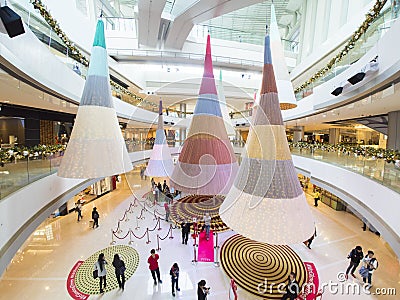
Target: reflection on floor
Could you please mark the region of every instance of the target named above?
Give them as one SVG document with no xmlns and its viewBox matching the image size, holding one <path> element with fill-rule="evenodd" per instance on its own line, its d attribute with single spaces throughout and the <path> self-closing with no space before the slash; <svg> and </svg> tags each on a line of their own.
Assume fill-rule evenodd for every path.
<svg viewBox="0 0 400 300">
<path fill-rule="evenodd" d="M 75 214 L 49 220 L 40 226 L 26 242 L 21 251 L 17 254 L 0 281 L 0 294 L 2 299 L 34 300 L 39 299 L 70 299 L 66 287 L 66 279 L 71 269 L 78 260 L 85 260 L 95 252 L 109 246 L 111 239 L 111 230 L 116 228 L 117 223 L 133 200 L 131 189 L 138 198 L 149 189 L 150 181 L 141 180 L 137 173 L 131 173 L 127 176 L 131 190 L 125 180 L 119 184 L 116 190 L 88 204 L 83 207 L 83 220 L 78 223 Z M 321 203 L 318 208 L 311 207 L 315 217 L 318 234 L 310 250 L 303 245 L 296 245 L 292 247 L 303 261 L 314 262 L 318 270 L 321 284 L 332 282 L 331 291 L 340 290 L 333 296 L 328 289 L 324 292 L 323 299 L 388 299 L 396 299 L 396 296 L 385 296 L 367 295 L 362 292 L 359 296 L 342 294 L 339 286 L 335 286 L 339 281 L 336 274 L 346 270 L 348 262 L 346 256 L 353 247 L 358 244 L 362 245 L 364 250 L 373 249 L 379 262 L 379 267 L 373 276 L 373 287 L 371 291 L 376 292 L 375 288 L 396 288 L 400 294 L 400 265 L 393 253 L 379 237 L 369 231 L 363 232 L 360 221 L 348 213 L 335 211 Z M 149 234 L 151 243 L 147 244 L 145 238 L 138 240 L 133 238 L 132 246 L 139 252 L 140 258 L 138 269 L 128 281 L 124 292 L 114 290 L 101 296 L 91 296 L 90 299 L 172 299 L 169 271 L 174 262 L 178 262 L 181 271 L 179 281 L 181 291 L 177 293 L 176 299 L 196 299 L 196 284 L 201 279 L 205 279 L 211 288 L 210 300 L 228 298 L 229 279 L 222 270 L 211 263 L 200 263 L 192 266 L 193 248 L 189 245 L 182 245 L 179 229 L 173 231 L 174 239 L 166 239 L 160 242 L 160 268 L 163 284 L 154 286 L 147 263 L 150 250 L 157 247 L 156 235 L 165 236 L 169 228 L 166 222 L 161 221 L 162 230 L 155 230 Z M 144 214 L 145 219 L 136 221 L 135 217 L 140 214 L 140 207 L 135 207 L 127 222 L 121 222 L 121 237 L 131 229 L 139 236 L 144 234 L 146 227 L 152 228 L 156 222 L 150 213 Z M 96 229 L 88 228 L 91 211 L 94 206 L 98 208 L 100 215 L 100 227 Z M 239 300 L 256 299 L 252 295 L 239 288 Z M 219 235 L 220 245 L 234 233 L 228 231 Z M 116 243 L 128 245 L 129 238 L 126 239 Z M 108 276 L 114 276 L 113 272 L 109 272 Z M 310 206 L 314 200 L 309 198 Z"/>
</svg>

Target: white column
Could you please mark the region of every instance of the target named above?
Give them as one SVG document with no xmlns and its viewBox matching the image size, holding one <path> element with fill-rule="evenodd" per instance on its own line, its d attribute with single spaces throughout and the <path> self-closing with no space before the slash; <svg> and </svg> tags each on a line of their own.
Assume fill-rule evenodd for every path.
<svg viewBox="0 0 400 300">
<path fill-rule="evenodd" d="M 340 133 L 340 129 L 338 128 L 330 128 L 329 131 L 329 144 L 337 145 L 339 143 Z"/>
<path fill-rule="evenodd" d="M 400 150 L 400 111 L 396 111 L 392 112 L 388 112 L 388 132 L 387 149 L 389 149 Z"/>
<path fill-rule="evenodd" d="M 295 126 L 293 129 L 293 142 L 298 142 L 303 140 L 304 138 L 304 126 Z"/>
</svg>

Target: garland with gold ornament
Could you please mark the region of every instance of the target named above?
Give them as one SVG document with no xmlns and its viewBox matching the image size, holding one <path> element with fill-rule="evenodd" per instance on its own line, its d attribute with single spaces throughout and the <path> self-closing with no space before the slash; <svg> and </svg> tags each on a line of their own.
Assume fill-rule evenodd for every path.
<svg viewBox="0 0 400 300">
<path fill-rule="evenodd" d="M 2 164 L 5 163 L 26 158 L 35 159 L 42 158 L 51 157 L 59 153 L 66 150 L 66 145 L 61 144 L 49 145 L 43 145 L 39 144 L 31 147 L 23 146 L 16 146 L 9 148 L 0 148 L 0 161 Z"/>
<path fill-rule="evenodd" d="M 68 49 L 69 53 L 69 57 L 73 58 L 76 61 L 82 64 L 87 67 L 89 66 L 89 61 L 74 44 L 68 37 L 62 29 L 56 19 L 54 19 L 50 13 L 47 8 L 42 2 L 41 0 L 30 0 L 31 3 L 36 10 L 38 10 L 46 22 L 54 31 L 60 38 L 65 44 Z M 142 97 L 136 95 L 127 89 L 118 84 L 111 80 L 110 79 L 110 84 L 115 88 L 122 93 L 131 97 L 139 101 L 145 101 Z"/>
<path fill-rule="evenodd" d="M 353 155 L 355 158 L 360 156 L 372 159 L 382 159 L 389 163 L 393 163 L 400 167 L 400 153 L 398 150 L 379 148 L 370 147 L 354 146 L 340 145 L 342 144 L 335 145 L 323 143 L 294 142 L 289 142 L 289 147 L 304 150 L 310 150 L 312 153 L 316 150 L 340 153 L 346 155 Z"/>
<path fill-rule="evenodd" d="M 315 81 L 323 76 L 330 70 L 348 54 L 350 50 L 354 48 L 356 43 L 367 30 L 379 15 L 387 0 L 377 0 L 374 5 L 366 15 L 364 22 L 360 26 L 353 34 L 344 47 L 337 55 L 330 60 L 326 66 L 318 71 L 310 78 L 301 85 L 294 90 L 295 93 L 297 93 L 304 89 L 311 84 L 315 82 Z"/>
</svg>

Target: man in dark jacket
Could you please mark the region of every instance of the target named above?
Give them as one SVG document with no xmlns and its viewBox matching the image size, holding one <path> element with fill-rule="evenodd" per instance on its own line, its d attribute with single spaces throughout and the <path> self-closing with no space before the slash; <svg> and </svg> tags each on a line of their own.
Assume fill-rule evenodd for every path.
<svg viewBox="0 0 400 300">
<path fill-rule="evenodd" d="M 363 258 L 362 246 L 356 246 L 350 253 L 347 258 L 350 259 L 350 263 L 346 271 L 346 276 L 345 274 L 346 279 L 348 279 L 348 275 L 351 270 L 351 274 L 355 279 L 356 277 L 356 275 L 354 273 L 360 262 Z"/>
<path fill-rule="evenodd" d="M 187 245 L 189 235 L 190 231 L 191 223 L 189 223 L 186 221 L 185 221 L 181 224 L 182 234 L 182 244 L 186 244 Z"/>
<path fill-rule="evenodd" d="M 93 224 L 93 228 L 94 228 L 97 227 L 95 228 L 99 227 L 98 221 L 99 217 L 99 214 L 96 208 L 97 207 L 94 207 L 92 213 Z"/>
<path fill-rule="evenodd" d="M 299 285 L 295 278 L 296 274 L 293 272 L 291 272 L 288 279 L 288 283 L 286 286 L 286 293 L 287 294 L 283 295 L 282 300 L 284 300 L 288 299 L 293 300 L 297 298 L 299 291 L 300 290 Z"/>
</svg>

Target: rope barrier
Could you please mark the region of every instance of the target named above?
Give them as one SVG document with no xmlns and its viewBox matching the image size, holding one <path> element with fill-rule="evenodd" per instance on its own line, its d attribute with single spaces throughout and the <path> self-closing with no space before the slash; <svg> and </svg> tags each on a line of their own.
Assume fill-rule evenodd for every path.
<svg viewBox="0 0 400 300">
<path fill-rule="evenodd" d="M 159 237 L 160 240 L 164 240 L 168 237 L 170 236 L 170 232 L 172 235 L 172 227 L 170 224 L 170 227 L 165 237 L 163 238 Z"/>
<path fill-rule="evenodd" d="M 155 230 L 156 229 L 158 224 L 160 223 L 160 219 L 157 219 L 157 221 L 154 228 L 153 229 L 149 229 L 150 232 L 151 230 L 151 232 Z"/>
<path fill-rule="evenodd" d="M 140 239 L 144 238 L 146 236 L 147 232 L 147 230 L 146 230 L 143 235 L 139 237 L 140 236 L 136 236 L 134 232 L 132 230 L 131 233 L 135 238 Z"/>
<path fill-rule="evenodd" d="M 123 237 L 120 237 L 116 235 L 116 232 L 112 230 L 112 235 L 116 238 L 122 240 L 124 239 L 129 235 L 130 231 L 126 232 L 128 233 Z"/>
</svg>

